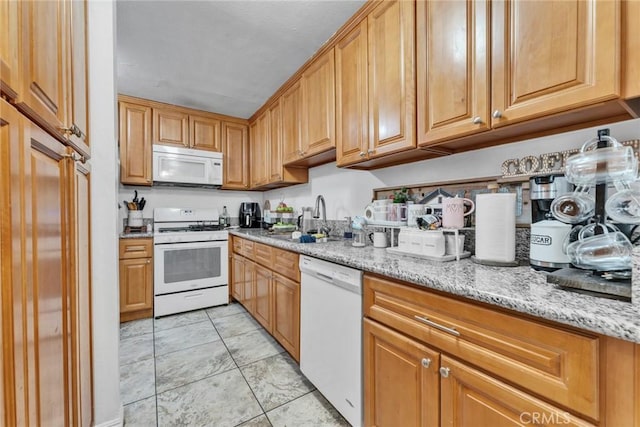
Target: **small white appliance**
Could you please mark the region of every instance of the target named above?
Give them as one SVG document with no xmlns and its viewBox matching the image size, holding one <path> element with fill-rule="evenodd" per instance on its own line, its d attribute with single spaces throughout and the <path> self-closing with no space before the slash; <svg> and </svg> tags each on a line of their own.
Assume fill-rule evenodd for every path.
<svg viewBox="0 0 640 427">
<path fill-rule="evenodd" d="M 533 267 L 539 269 L 549 268 L 554 270 L 560 268 L 570 267 L 571 263 L 570 258 L 563 252 L 563 243 L 572 230 L 572 226 L 555 220 L 544 220 L 531 224 L 530 243 L 530 261 Z"/>
<path fill-rule="evenodd" d="M 218 305 L 228 304 L 228 232 L 219 226 L 219 214 L 217 209 L 154 208 L 154 317 L 156 317 Z"/>
<path fill-rule="evenodd" d="M 323 395 L 345 418 L 354 427 L 363 425 L 362 388 L 362 272 L 357 270 L 302 255 L 299 262 L 301 274 L 300 341 L 300 369 Z"/>
<path fill-rule="evenodd" d="M 222 185 L 223 177 L 223 153 L 160 145 L 153 145 L 153 146 L 153 179 L 154 183 L 166 184 L 183 186 L 218 187 Z"/>
</svg>

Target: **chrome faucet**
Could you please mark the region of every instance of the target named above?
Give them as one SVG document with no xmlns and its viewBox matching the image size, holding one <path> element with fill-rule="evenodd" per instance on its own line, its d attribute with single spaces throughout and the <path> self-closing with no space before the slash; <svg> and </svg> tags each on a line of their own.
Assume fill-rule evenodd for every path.
<svg viewBox="0 0 640 427">
<path fill-rule="evenodd" d="M 313 218 L 318 219 L 320 218 L 320 203 L 322 206 L 322 225 L 320 228 L 320 232 L 328 236 L 331 229 L 326 222 L 326 206 L 324 197 L 322 195 L 318 195 L 316 199 L 315 206 L 313 213 Z"/>
</svg>

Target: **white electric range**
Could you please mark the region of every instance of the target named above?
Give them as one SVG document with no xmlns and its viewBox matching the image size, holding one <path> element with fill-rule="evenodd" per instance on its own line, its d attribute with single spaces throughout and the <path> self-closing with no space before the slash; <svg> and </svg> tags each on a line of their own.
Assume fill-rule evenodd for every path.
<svg viewBox="0 0 640 427">
<path fill-rule="evenodd" d="M 219 214 L 217 209 L 154 208 L 154 317 L 158 317 L 217 305 L 228 304 L 228 232 L 218 225 Z"/>
</svg>

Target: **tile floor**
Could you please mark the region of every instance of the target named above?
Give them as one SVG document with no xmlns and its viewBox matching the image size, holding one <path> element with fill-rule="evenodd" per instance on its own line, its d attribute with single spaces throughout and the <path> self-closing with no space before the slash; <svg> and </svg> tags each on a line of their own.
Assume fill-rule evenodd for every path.
<svg viewBox="0 0 640 427">
<path fill-rule="evenodd" d="M 236 426 L 349 426 L 344 419 L 300 372 L 297 364 L 279 344 L 236 302 L 228 305 L 155 319 L 143 319 L 122 324 L 120 330 L 120 385 L 124 408 L 125 425 L 142 427 L 163 426 L 204 426 L 211 427 Z"/>
</svg>

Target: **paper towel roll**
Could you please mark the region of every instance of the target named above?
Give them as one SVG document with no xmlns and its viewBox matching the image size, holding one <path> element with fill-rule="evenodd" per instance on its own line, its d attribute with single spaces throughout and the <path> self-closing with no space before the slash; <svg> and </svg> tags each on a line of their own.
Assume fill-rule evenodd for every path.
<svg viewBox="0 0 640 427">
<path fill-rule="evenodd" d="M 515 261 L 515 226 L 516 194 L 506 193 L 493 193 L 489 194 L 480 194 L 476 196 L 476 230 L 475 255 L 477 259 L 490 261 L 511 262 Z"/>
</svg>

